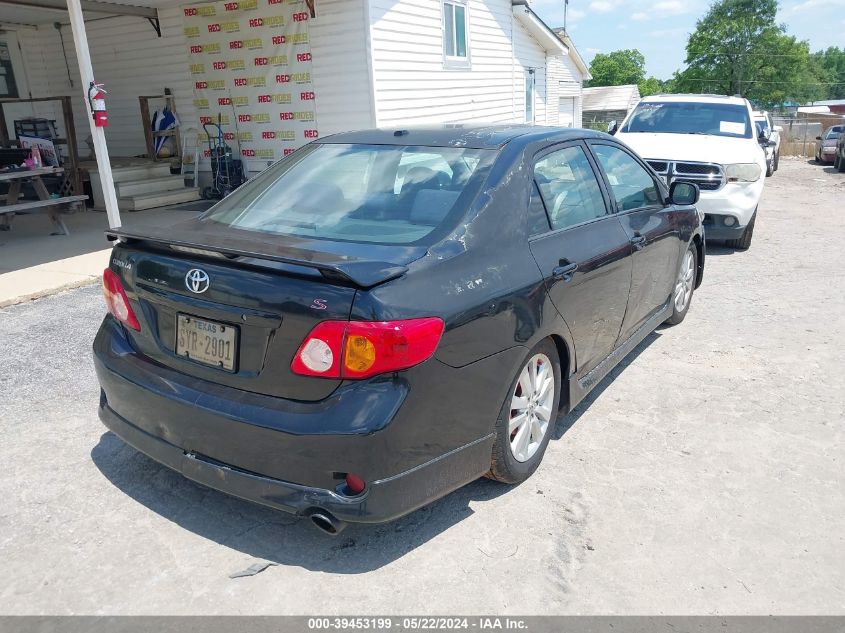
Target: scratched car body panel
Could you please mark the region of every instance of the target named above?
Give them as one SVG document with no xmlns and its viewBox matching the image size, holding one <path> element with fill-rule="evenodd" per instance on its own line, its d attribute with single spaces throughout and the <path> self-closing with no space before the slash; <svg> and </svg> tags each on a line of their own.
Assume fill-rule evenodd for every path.
<svg viewBox="0 0 845 633">
<path fill-rule="evenodd" d="M 333 521 L 390 521 L 490 471 L 498 420 L 529 350 L 553 340 L 560 367 L 560 409 L 569 410 L 643 337 L 672 313 L 671 300 L 684 252 L 697 248 L 695 284 L 700 283 L 704 265 L 703 236 L 695 207 L 672 204 L 662 181 L 611 136 L 582 130 L 494 127 L 355 132 L 322 139 L 303 147 L 197 219 L 149 233 L 116 231 L 110 270 L 122 287 L 106 294 L 110 309 L 123 296 L 139 327 L 132 327 L 119 308 L 106 317 L 94 343 L 95 364 L 102 387 L 100 414 L 106 425 L 133 446 L 199 482 L 274 508 Z M 653 182 L 648 201 L 637 202 L 612 170 L 620 158 Z M 337 344 L 313 334 L 341 323 Z M 418 335 L 431 349 L 401 365 L 390 365 L 419 351 Z M 235 344 L 235 359 L 224 358 Z"/>
</svg>

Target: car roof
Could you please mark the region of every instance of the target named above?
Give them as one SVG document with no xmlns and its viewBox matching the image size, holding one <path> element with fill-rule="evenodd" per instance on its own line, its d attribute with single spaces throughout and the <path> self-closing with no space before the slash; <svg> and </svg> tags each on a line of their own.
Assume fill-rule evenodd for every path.
<svg viewBox="0 0 845 633">
<path fill-rule="evenodd" d="M 747 100 L 743 97 L 709 94 L 658 94 L 643 98 L 641 102 L 688 102 L 711 103 L 728 103 L 738 105 L 747 105 Z"/>
<path fill-rule="evenodd" d="M 506 124 L 489 125 L 469 124 L 446 124 L 439 126 L 413 127 L 399 126 L 391 128 L 374 129 L 339 133 L 319 139 L 316 143 L 339 144 L 358 144 L 451 147 L 462 147 L 474 149 L 497 149 L 516 139 L 526 143 L 545 139 L 559 141 L 587 138 L 613 138 L 603 133 L 585 129 Z"/>
</svg>

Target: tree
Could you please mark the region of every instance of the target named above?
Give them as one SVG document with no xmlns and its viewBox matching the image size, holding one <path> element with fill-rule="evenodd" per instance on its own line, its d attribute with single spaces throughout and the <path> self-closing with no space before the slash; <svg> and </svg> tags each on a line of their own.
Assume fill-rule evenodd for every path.
<svg viewBox="0 0 845 633">
<path fill-rule="evenodd" d="M 625 49 L 605 54 L 600 52 L 593 58 L 589 70 L 592 78 L 589 82 L 588 87 L 610 86 L 634 84 L 638 84 L 645 79 L 645 63 L 644 56 L 637 49 Z"/>
<path fill-rule="evenodd" d="M 665 88 L 665 82 L 662 81 L 652 76 L 639 82 L 638 86 L 641 97 L 644 97 L 665 92 L 667 92 Z"/>
<path fill-rule="evenodd" d="M 791 100 L 802 101 L 818 97 L 819 92 L 810 58 L 808 44 L 786 34 L 785 26 L 776 24 L 777 0 L 717 0 L 699 21 L 687 44 L 686 69 L 677 75 L 674 87 L 680 91 L 736 94 L 770 107 Z"/>
<path fill-rule="evenodd" d="M 832 99 L 845 99 L 845 48 L 828 47 L 828 49 L 813 54 L 811 61 L 815 76 L 822 85 L 822 89 L 825 93 L 825 98 Z"/>
</svg>

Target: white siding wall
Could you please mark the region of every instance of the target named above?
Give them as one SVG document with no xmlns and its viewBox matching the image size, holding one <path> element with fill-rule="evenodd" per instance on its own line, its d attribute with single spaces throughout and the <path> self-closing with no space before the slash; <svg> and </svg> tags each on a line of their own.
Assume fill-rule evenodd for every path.
<svg viewBox="0 0 845 633">
<path fill-rule="evenodd" d="M 164 88 L 170 88 L 176 98 L 176 108 L 184 128 L 198 126 L 196 110 L 193 105 L 193 81 L 189 73 L 188 42 L 183 33 L 182 7 L 174 6 L 159 10 L 163 38 L 158 38 L 152 26 L 143 18 L 121 17 L 86 22 L 86 26 L 93 65 L 97 80 L 106 84 L 109 121 L 106 135 L 110 153 L 114 156 L 130 156 L 145 153 L 143 126 L 140 119 L 139 96 L 163 94 Z M 348 129 L 371 127 L 374 123 L 367 57 L 365 0 L 322 0 L 318 5 L 318 18 L 310 24 L 314 60 L 312 69 L 317 97 L 317 122 L 321 136 Z M 64 31 L 66 49 L 74 85 L 70 86 L 61 50 L 59 35 L 52 25 L 42 25 L 22 39 L 27 75 L 32 78 L 30 90 L 34 96 L 67 95 L 74 97 L 75 124 L 81 153 L 86 156 L 88 151 L 85 139 L 89 132 L 72 35 L 69 26 Z M 61 111 L 43 107 L 37 114 L 57 119 L 61 127 Z M 25 116 L 33 116 L 31 108 L 27 108 Z M 8 117 L 10 127 L 13 118 L 11 111 Z"/>
<path fill-rule="evenodd" d="M 367 8 L 367 0 L 319 0 L 316 4 L 318 17 L 309 23 L 313 56 L 312 75 L 316 96 L 316 117 L 319 134 L 323 136 L 347 130 L 364 129 L 375 126 L 372 85 L 370 78 Z"/>
<path fill-rule="evenodd" d="M 187 126 L 196 117 L 192 102 L 192 83 L 188 72 L 187 51 L 182 31 L 181 8 L 172 7 L 159 10 L 163 38 L 158 38 L 154 29 L 145 19 L 133 17 L 118 17 L 87 22 L 86 26 L 93 65 L 98 82 L 103 82 L 108 92 L 107 100 L 109 119 L 106 136 L 110 151 L 114 156 L 130 156 L 145 152 L 143 127 L 140 116 L 138 96 L 163 94 L 165 87 L 170 88 L 177 98 L 176 110 Z M 74 98 L 75 126 L 82 155 L 88 155 L 85 139 L 90 133 L 71 30 L 68 26 L 64 30 L 65 47 L 73 85 L 69 83 L 58 32 L 50 25 L 40 25 L 32 44 L 40 49 L 42 57 L 28 55 L 30 73 L 41 67 L 46 71 L 46 93 L 54 96 L 69 95 Z"/>
<path fill-rule="evenodd" d="M 510 0 L 468 0 L 470 69 L 447 69 L 443 66 L 441 0 L 320 0 L 311 28 L 318 129 L 322 135 L 355 128 L 416 122 L 483 121 L 520 122 L 524 119 L 524 76 L 529 68 L 535 69 L 536 94 L 535 119 L 538 124 L 557 123 L 557 107 L 547 108 L 547 103 L 557 104 L 553 86 L 547 95 L 546 52 L 514 16 Z M 105 130 L 110 150 L 114 156 L 142 154 L 145 150 L 138 95 L 162 94 L 166 86 L 175 93 L 178 113 L 185 127 L 196 124 L 192 79 L 188 71 L 188 44 L 183 34 L 181 1 L 159 11 L 163 37 L 158 39 L 152 26 L 142 18 L 118 17 L 86 23 L 93 64 L 98 79 L 107 85 L 110 126 Z M 78 141 L 83 155 L 87 155 L 86 137 L 89 133 L 70 27 L 65 29 L 65 46 L 74 86 L 68 81 L 58 33 L 51 25 L 43 25 L 21 37 L 29 89 L 33 96 L 73 96 Z M 47 105 L 21 113 L 61 119 L 60 112 Z M 563 68 L 571 61 L 563 57 Z"/>
<path fill-rule="evenodd" d="M 534 69 L 535 79 L 535 123 L 539 125 L 546 124 L 546 52 L 527 30 L 518 20 L 514 19 L 513 26 L 515 92 L 516 98 L 516 115 L 518 121 L 524 121 L 525 103 L 525 92 L 524 87 L 525 77 L 530 69 Z"/>
<path fill-rule="evenodd" d="M 472 121 L 520 122 L 524 120 L 524 70 L 536 67 L 536 122 L 545 123 L 546 99 L 545 52 L 514 17 L 511 0 L 468 0 L 469 52 L 471 63 L 470 69 L 444 68 L 442 40 L 442 0 L 369 0 L 372 29 L 373 68 L 377 124 L 383 127 L 400 124 Z"/>
<path fill-rule="evenodd" d="M 560 108 L 553 107 L 560 102 L 560 82 L 563 72 L 564 56 L 549 53 L 547 56 L 547 86 L 546 90 L 547 96 L 546 124 L 555 126 L 560 125 Z"/>
<path fill-rule="evenodd" d="M 559 85 L 559 96 L 561 100 L 561 107 L 571 111 L 574 103 L 574 114 L 573 127 L 582 127 L 582 96 L 583 76 L 573 61 L 571 57 L 567 56 L 562 58 L 562 67 L 560 68 Z"/>
</svg>

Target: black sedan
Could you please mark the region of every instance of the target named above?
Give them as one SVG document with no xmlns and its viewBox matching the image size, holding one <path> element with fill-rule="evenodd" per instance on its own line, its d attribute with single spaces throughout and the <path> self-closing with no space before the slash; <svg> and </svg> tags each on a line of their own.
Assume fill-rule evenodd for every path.
<svg viewBox="0 0 845 633">
<path fill-rule="evenodd" d="M 540 464 L 559 414 L 570 410 L 657 325 L 682 322 L 703 275 L 704 245 L 695 185 L 675 181 L 671 190 L 628 148 L 605 133 L 533 127 L 450 128 L 341 133 L 303 146 L 198 218 L 157 232 L 111 231 L 114 250 L 103 280 L 108 312 L 94 343 L 95 366 L 102 388 L 99 413 L 106 426 L 132 446 L 199 483 L 259 503 L 307 517 L 328 533 L 338 533 L 347 523 L 393 520 L 483 475 L 511 484 L 526 480 Z"/>
</svg>

